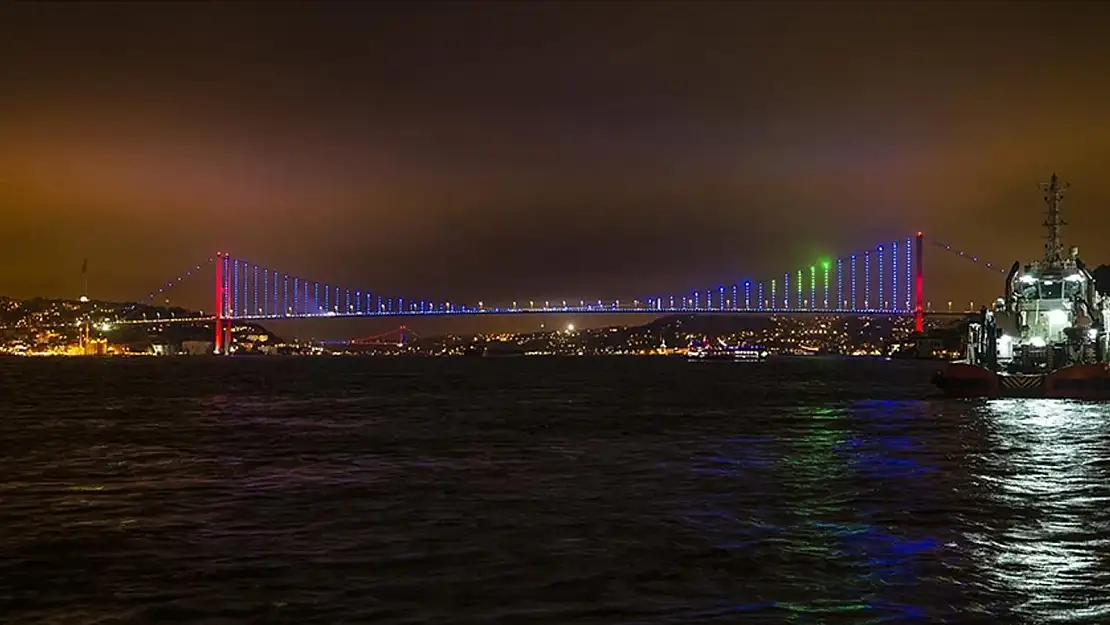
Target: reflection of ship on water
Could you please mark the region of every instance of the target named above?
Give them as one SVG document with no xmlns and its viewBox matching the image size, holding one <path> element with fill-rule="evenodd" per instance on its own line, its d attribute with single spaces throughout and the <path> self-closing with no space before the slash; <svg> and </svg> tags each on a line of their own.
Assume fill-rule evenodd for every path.
<svg viewBox="0 0 1110 625">
<path fill-rule="evenodd" d="M 980 567 L 978 575 L 1006 594 L 1013 618 L 1000 622 L 1052 623 L 1110 623 L 1110 569 L 1105 566 L 1106 482 L 1104 471 L 1107 412 L 1104 404 L 1016 398 L 985 402 L 976 411 L 984 417 L 972 419 L 973 433 L 983 438 L 976 446 L 965 446 L 967 456 L 990 461 L 969 463 L 969 484 L 982 485 L 976 494 L 990 517 L 974 531 L 965 532 L 962 547 Z"/>
<path fill-rule="evenodd" d="M 699 341 L 692 341 L 687 351 L 687 359 L 691 361 L 704 362 L 722 361 L 735 362 L 756 362 L 765 360 L 769 354 L 765 349 L 759 346 L 738 345 L 732 346 L 719 339 L 715 342 L 704 339 Z"/>
</svg>

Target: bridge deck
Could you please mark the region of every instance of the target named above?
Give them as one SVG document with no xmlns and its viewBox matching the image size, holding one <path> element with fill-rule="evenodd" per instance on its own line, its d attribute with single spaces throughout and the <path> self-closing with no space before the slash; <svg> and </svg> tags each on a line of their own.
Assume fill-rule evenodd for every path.
<svg viewBox="0 0 1110 625">
<path fill-rule="evenodd" d="M 225 320 L 250 322 L 339 318 L 406 318 L 460 316 L 558 315 L 572 314 L 579 315 L 629 315 L 652 316 L 691 315 L 788 316 L 882 316 L 913 317 L 913 311 L 897 310 L 839 310 L 778 309 L 756 310 L 712 309 L 656 309 L 634 308 L 608 309 L 569 307 L 541 309 L 504 309 L 490 308 L 478 310 L 400 311 L 367 313 L 363 312 L 344 313 L 324 312 L 313 314 L 283 315 L 244 315 L 224 317 Z M 215 321 L 215 316 L 200 316 L 151 319 L 120 320 L 112 323 L 121 324 L 138 324 L 208 322 Z M 968 312 L 926 312 L 924 316 L 935 318 L 960 318 L 974 313 Z"/>
</svg>

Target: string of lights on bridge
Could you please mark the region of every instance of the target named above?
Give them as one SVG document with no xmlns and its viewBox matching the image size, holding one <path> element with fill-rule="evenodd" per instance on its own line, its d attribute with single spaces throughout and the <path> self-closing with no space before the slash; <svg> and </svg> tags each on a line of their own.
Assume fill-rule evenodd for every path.
<svg viewBox="0 0 1110 625">
<path fill-rule="evenodd" d="M 375 346 L 402 345 L 414 339 L 418 339 L 419 335 L 404 325 L 399 326 L 399 327 L 377 334 L 348 341 L 337 341 L 336 344 L 371 347 Z"/>
<path fill-rule="evenodd" d="M 913 310 L 913 242 L 909 237 L 835 260 L 825 260 L 768 280 L 744 280 L 708 288 L 622 300 L 521 300 L 493 304 L 482 300 L 471 303 L 403 297 L 371 291 L 351 289 L 269 268 L 257 263 L 222 254 L 217 259 L 223 303 L 222 318 L 240 320 L 269 320 L 285 318 L 415 316 L 550 313 L 558 312 L 589 313 L 761 312 L 843 312 L 885 314 L 906 314 Z"/>
<path fill-rule="evenodd" d="M 160 287 L 148 294 L 147 298 L 148 302 L 152 302 L 160 296 L 164 295 L 174 287 L 191 277 L 199 274 L 207 267 L 214 264 L 216 257 L 210 257 L 203 263 L 197 265 L 189 269 L 174 279 L 165 283 Z"/>
<path fill-rule="evenodd" d="M 519 300 L 497 304 L 479 300 L 472 304 L 442 300 L 409 298 L 365 290 L 351 289 L 304 277 L 224 254 L 207 259 L 149 294 L 152 301 L 212 265 L 216 265 L 222 319 L 248 321 L 332 317 L 396 317 L 495 314 L 602 313 L 763 312 L 798 313 L 911 314 L 914 309 L 914 247 L 912 238 L 891 241 L 848 256 L 822 261 L 763 280 L 741 280 L 725 285 L 633 299 L 593 300 Z M 934 246 L 993 271 L 1005 271 L 945 243 L 933 242 Z M 209 316 L 176 319 L 180 321 L 213 319 Z"/>
<path fill-rule="evenodd" d="M 932 245 L 979 265 L 983 268 L 1003 274 L 1008 273 L 1008 268 L 1001 267 L 993 263 L 981 259 L 977 256 L 963 251 L 948 244 L 933 240 Z"/>
</svg>

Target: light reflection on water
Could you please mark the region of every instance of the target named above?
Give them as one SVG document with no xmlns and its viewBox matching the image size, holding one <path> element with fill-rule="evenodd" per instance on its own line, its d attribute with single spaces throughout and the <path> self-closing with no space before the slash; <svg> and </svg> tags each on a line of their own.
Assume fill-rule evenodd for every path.
<svg viewBox="0 0 1110 625">
<path fill-rule="evenodd" d="M 1104 556 L 1110 539 L 1106 461 L 1109 410 L 1102 404 L 1048 400 L 1009 399 L 987 402 L 979 415 L 978 425 L 986 432 L 990 446 L 980 452 L 981 479 L 985 492 L 1001 514 L 987 531 L 969 531 L 967 538 L 986 576 L 1013 594 L 1013 611 L 1036 622 L 1105 622 L 1110 619 L 1110 607 L 1103 596 L 1110 580 Z"/>
<path fill-rule="evenodd" d="M 775 576 L 755 583 L 732 610 L 787 614 L 786 622 L 969 622 L 1110 622 L 1110 575 L 1104 555 L 1110 545 L 1110 476 L 1106 476 L 1110 406 L 1033 399 L 981 402 L 885 400 L 856 402 L 833 408 L 806 407 L 793 410 L 789 439 L 753 436 L 722 441 L 715 456 L 695 462 L 690 469 L 700 475 L 726 479 L 731 494 L 704 500 L 702 508 L 681 510 L 683 520 L 709 536 L 728 537 L 716 547 L 776 562 Z M 777 481 L 781 495 L 773 501 L 747 497 L 751 490 Z"/>
<path fill-rule="evenodd" d="M 699 507 L 679 509 L 680 520 L 708 536 L 720 537 L 714 547 L 746 559 L 773 562 L 766 578 L 751 579 L 730 610 L 738 614 L 761 613 L 751 621 L 770 618 L 792 623 L 829 622 L 872 623 L 909 622 L 953 616 L 952 584 L 942 576 L 945 558 L 958 558 L 940 536 L 946 532 L 929 514 L 939 502 L 931 493 L 942 492 L 937 463 L 921 460 L 936 451 L 910 433 L 927 414 L 921 401 L 866 401 L 841 406 L 796 408 L 789 414 L 793 435 L 787 439 L 754 436 L 721 441 L 717 455 L 697 459 L 689 469 L 698 476 L 716 476 L 729 493 L 701 500 Z M 746 497 L 751 488 L 777 482 L 782 495 L 768 499 Z"/>
</svg>

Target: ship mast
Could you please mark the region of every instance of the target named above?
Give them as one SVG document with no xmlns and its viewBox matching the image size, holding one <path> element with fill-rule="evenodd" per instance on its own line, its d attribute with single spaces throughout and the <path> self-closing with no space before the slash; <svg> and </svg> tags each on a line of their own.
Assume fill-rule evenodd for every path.
<svg viewBox="0 0 1110 625">
<path fill-rule="evenodd" d="M 1057 175 L 1054 172 L 1049 183 L 1042 183 L 1041 187 L 1045 194 L 1044 199 L 1047 206 L 1047 218 L 1043 225 L 1048 229 L 1047 240 L 1045 247 L 1045 262 L 1051 266 L 1057 267 L 1063 264 L 1063 245 L 1061 241 L 1061 227 L 1068 224 L 1062 220 L 1060 208 L 1064 194 L 1070 185 L 1066 183 L 1060 183 Z"/>
</svg>

